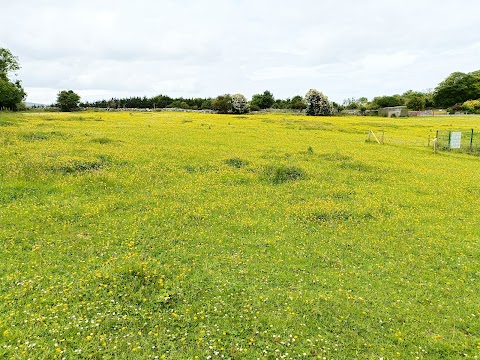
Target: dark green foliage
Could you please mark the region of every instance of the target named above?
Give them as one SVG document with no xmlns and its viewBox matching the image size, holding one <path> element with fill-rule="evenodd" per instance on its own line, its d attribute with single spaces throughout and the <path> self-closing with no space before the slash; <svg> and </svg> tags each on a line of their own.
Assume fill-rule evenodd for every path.
<svg viewBox="0 0 480 360">
<path fill-rule="evenodd" d="M 172 108 L 195 109 L 211 109 L 211 99 L 207 98 L 174 98 L 164 95 L 160 95 L 149 98 L 147 97 L 134 97 L 118 99 L 113 97 L 109 100 L 103 100 L 92 102 L 84 102 L 80 104 L 83 107 L 96 108 L 131 109 L 129 108 L 146 109 Z"/>
<path fill-rule="evenodd" d="M 21 103 L 24 99 L 26 95 L 19 81 L 12 82 L 7 79 L 0 76 L 0 108 L 6 108 L 12 110 L 17 110 L 20 106 Z"/>
<path fill-rule="evenodd" d="M 406 101 L 406 105 L 408 109 L 415 110 L 420 111 L 418 110 L 422 110 L 425 108 L 426 100 L 424 97 L 420 96 L 412 96 Z"/>
<path fill-rule="evenodd" d="M 332 212 L 325 211 L 321 211 L 313 213 L 310 215 L 309 220 L 316 222 L 322 223 L 331 222 L 346 221 L 352 218 L 352 216 L 353 216 L 351 212 L 340 210 L 342 211 L 330 211 Z"/>
<path fill-rule="evenodd" d="M 68 163 L 61 166 L 60 169 L 62 173 L 68 174 L 79 173 L 83 172 L 96 170 L 100 169 L 103 165 L 104 164 L 100 161 L 95 161 L 79 160 L 75 160 L 73 161 Z"/>
<path fill-rule="evenodd" d="M 298 110 L 302 110 L 306 108 L 306 105 L 302 96 L 296 95 L 290 101 L 289 108 L 291 109 Z"/>
<path fill-rule="evenodd" d="M 434 89 L 433 98 L 436 106 L 441 107 L 449 107 L 457 104 L 461 104 L 466 101 L 480 98 L 480 75 L 478 75 L 479 71 L 468 73 L 468 74 L 460 72 L 455 72 L 451 74 Z"/>
<path fill-rule="evenodd" d="M 102 144 L 108 144 L 113 142 L 115 141 L 109 138 L 103 137 L 99 137 L 101 138 L 95 138 L 90 141 L 92 142 Z"/>
<path fill-rule="evenodd" d="M 283 99 L 276 99 L 273 105 L 272 104 L 272 108 L 279 109 L 281 109 L 302 110 L 306 108 L 306 105 L 302 96 L 297 95 L 291 98 Z"/>
<path fill-rule="evenodd" d="M 79 107 L 80 100 L 80 96 L 71 90 L 63 90 L 58 93 L 57 98 L 57 106 L 60 107 L 61 111 L 68 112 L 75 110 Z"/>
<path fill-rule="evenodd" d="M 278 165 L 272 165 L 266 167 L 264 171 L 264 175 L 266 179 L 274 184 L 280 184 L 289 181 L 293 181 L 298 180 L 305 177 L 305 172 L 300 168 L 294 166 Z"/>
<path fill-rule="evenodd" d="M 371 104 L 371 108 L 378 109 L 378 108 L 389 107 L 399 106 L 404 105 L 404 100 L 401 95 L 396 94 L 398 95 L 387 96 L 383 96 L 375 97 L 372 102 Z"/>
<path fill-rule="evenodd" d="M 252 100 L 250 102 L 250 106 L 254 106 L 259 108 L 260 109 L 264 109 L 271 108 L 272 106 L 275 102 L 273 95 L 270 91 L 266 90 L 263 94 L 255 94 L 252 96 Z"/>
<path fill-rule="evenodd" d="M 59 165 L 52 168 L 53 171 L 58 171 L 64 174 L 72 174 L 83 173 L 102 169 L 112 161 L 110 157 L 106 155 L 97 155 L 97 159 L 93 160 L 83 159 L 74 159 L 68 160 Z"/>
<path fill-rule="evenodd" d="M 31 132 L 20 134 L 19 136 L 22 140 L 29 141 L 37 141 L 48 140 L 52 138 L 65 138 L 68 136 L 67 135 L 61 132 L 56 131 L 46 132 L 38 131 L 34 131 L 36 132 Z"/>
<path fill-rule="evenodd" d="M 231 95 L 227 94 L 223 95 L 221 95 L 212 100 L 212 109 L 218 112 L 218 113 L 222 113 L 225 114 L 231 112 L 232 108 L 232 100 Z"/>
<path fill-rule="evenodd" d="M 176 100 L 175 100 L 170 104 L 166 107 L 169 108 L 176 108 L 187 109 L 191 109 L 191 108 L 188 103 L 183 100 L 178 99 Z"/>
<path fill-rule="evenodd" d="M 14 72 L 20 69 L 20 66 L 17 57 L 13 56 L 9 50 L 4 48 L 0 48 L 0 109 L 5 108 L 11 110 L 18 110 L 22 108 L 21 102 L 26 98 L 26 94 L 19 80 L 11 81 L 8 77 L 8 72 Z"/>
<path fill-rule="evenodd" d="M 339 210 L 327 211 L 325 210 L 312 213 L 308 218 L 309 221 L 317 223 L 324 224 L 334 225 L 335 223 L 339 223 L 348 221 L 361 222 L 367 221 L 376 219 L 373 214 L 369 213 L 359 214 L 344 210 Z"/>
<path fill-rule="evenodd" d="M 41 132 L 30 132 L 32 133 L 28 133 L 21 135 L 21 137 L 22 139 L 27 141 L 46 140 L 47 140 L 52 137 L 51 136 L 50 134 Z"/>
<path fill-rule="evenodd" d="M 209 99 L 205 99 L 207 100 L 203 100 L 200 107 L 203 111 L 204 110 L 212 109 L 212 101 Z"/>
<path fill-rule="evenodd" d="M 243 160 L 237 157 L 233 158 L 227 159 L 223 162 L 227 165 L 236 168 L 240 168 L 245 166 L 249 164 L 249 162 L 245 160 Z"/>
</svg>

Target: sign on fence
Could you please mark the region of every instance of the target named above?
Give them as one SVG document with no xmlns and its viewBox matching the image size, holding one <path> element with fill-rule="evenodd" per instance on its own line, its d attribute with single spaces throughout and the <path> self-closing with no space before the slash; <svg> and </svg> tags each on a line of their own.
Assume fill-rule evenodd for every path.
<svg viewBox="0 0 480 360">
<path fill-rule="evenodd" d="M 460 132 L 451 132 L 450 135 L 450 149 L 460 149 L 461 147 L 461 137 L 462 133 Z"/>
<path fill-rule="evenodd" d="M 458 130 L 454 131 L 448 130 L 437 130 L 436 135 L 434 141 L 434 152 L 438 151 L 453 151 L 466 152 L 477 155 L 480 155 L 480 137 L 478 132 L 474 131 L 474 128 L 469 130 L 460 131 Z"/>
</svg>

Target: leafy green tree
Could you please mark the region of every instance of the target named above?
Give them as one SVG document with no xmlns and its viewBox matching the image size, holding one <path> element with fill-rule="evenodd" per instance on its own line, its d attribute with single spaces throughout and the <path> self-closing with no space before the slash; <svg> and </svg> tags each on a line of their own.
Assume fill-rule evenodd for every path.
<svg viewBox="0 0 480 360">
<path fill-rule="evenodd" d="M 328 116 L 333 114 L 333 107 L 329 100 L 327 96 L 315 89 L 310 89 L 305 96 L 306 110 L 306 114 L 313 116 Z"/>
<path fill-rule="evenodd" d="M 19 80 L 11 81 L 8 76 L 10 72 L 14 72 L 20 70 L 20 65 L 17 57 L 12 55 L 12 53 L 7 48 L 0 48 L 0 108 L 7 108 L 13 110 L 17 110 L 21 108 L 22 102 L 25 98 L 26 94 Z"/>
<path fill-rule="evenodd" d="M 351 110 L 360 109 L 366 107 L 368 100 L 366 97 L 361 97 L 357 99 L 353 97 L 344 100 L 342 106 L 344 109 Z"/>
<path fill-rule="evenodd" d="M 231 96 L 232 102 L 232 112 L 239 114 L 245 113 L 248 112 L 248 107 L 247 100 L 244 95 L 240 94 L 235 94 Z"/>
<path fill-rule="evenodd" d="M 425 107 L 426 102 L 425 97 L 417 95 L 407 98 L 406 105 L 408 109 L 419 111 L 419 110 L 423 110 Z"/>
<path fill-rule="evenodd" d="M 14 83 L 0 76 L 0 109 L 5 108 L 13 110 L 19 110 L 24 99 L 26 95 L 19 81 L 14 82 Z"/>
<path fill-rule="evenodd" d="M 186 109 L 190 109 L 190 107 L 186 101 L 179 99 L 177 99 L 172 102 L 172 103 L 167 106 L 169 108 L 175 108 Z"/>
<path fill-rule="evenodd" d="M 454 105 L 463 103 L 468 100 L 480 98 L 480 71 L 474 71 L 476 72 L 469 73 L 455 72 L 451 74 L 434 89 L 433 98 L 436 106 L 441 107 L 449 107 Z"/>
<path fill-rule="evenodd" d="M 201 108 L 203 110 L 207 110 L 212 109 L 212 101 L 210 99 L 206 99 L 202 101 L 200 109 Z"/>
<path fill-rule="evenodd" d="M 226 95 L 221 95 L 212 100 L 211 105 L 213 110 L 217 111 L 219 113 L 225 113 L 223 114 L 229 113 L 232 109 L 232 98 L 230 94 L 224 94 Z"/>
<path fill-rule="evenodd" d="M 401 95 L 395 94 L 397 95 L 375 97 L 372 101 L 370 105 L 371 108 L 376 109 L 386 107 L 391 107 L 404 105 L 404 100 Z"/>
<path fill-rule="evenodd" d="M 63 111 L 67 112 L 72 111 L 78 108 L 79 106 L 80 100 L 80 96 L 71 90 L 63 90 L 58 93 L 57 98 L 57 106 L 60 107 L 61 111 Z M 114 99 L 112 99 L 112 102 L 114 102 Z"/>
<path fill-rule="evenodd" d="M 302 110 L 306 108 L 306 105 L 302 96 L 298 95 L 297 95 L 293 97 L 292 98 L 290 101 L 289 108 L 296 110 Z"/>
<path fill-rule="evenodd" d="M 0 48 L 0 74 L 7 76 L 8 73 L 17 71 L 21 69 L 19 62 L 18 57 L 14 56 L 8 49 L 4 48 Z"/>
<path fill-rule="evenodd" d="M 402 96 L 404 103 L 409 109 L 416 110 L 422 110 L 426 108 L 433 108 L 434 106 L 432 92 L 428 90 L 424 92 L 420 91 L 408 90 L 402 94 Z"/>
<path fill-rule="evenodd" d="M 250 104 L 261 109 L 265 109 L 273 107 L 272 106 L 275 102 L 273 95 L 270 91 L 266 90 L 263 94 L 254 94 L 252 97 L 252 101 L 251 99 Z"/>
</svg>

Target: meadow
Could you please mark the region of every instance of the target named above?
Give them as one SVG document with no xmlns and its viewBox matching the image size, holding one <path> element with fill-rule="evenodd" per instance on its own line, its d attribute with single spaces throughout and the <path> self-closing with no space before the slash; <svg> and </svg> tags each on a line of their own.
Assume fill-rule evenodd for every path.
<svg viewBox="0 0 480 360">
<path fill-rule="evenodd" d="M 119 112 L 44 113 L 0 114 L 0 357 L 7 359 L 309 359 L 447 359 L 480 358 L 480 157 L 460 153 L 440 152 L 435 155 L 426 140 L 439 129 L 480 129 L 480 117 L 441 117 L 398 119 L 363 117 L 336 117 L 316 118 L 286 114 L 218 115 L 164 112 L 137 113 Z M 365 142 L 367 130 L 385 131 L 385 145 Z"/>
</svg>

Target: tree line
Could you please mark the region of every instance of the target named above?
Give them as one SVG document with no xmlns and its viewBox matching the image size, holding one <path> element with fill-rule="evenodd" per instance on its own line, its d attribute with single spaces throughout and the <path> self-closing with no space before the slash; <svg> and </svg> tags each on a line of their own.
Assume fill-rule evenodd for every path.
<svg viewBox="0 0 480 360">
<path fill-rule="evenodd" d="M 175 98 L 165 95 L 159 95 L 151 97 L 139 97 L 117 98 L 106 99 L 90 102 L 87 101 L 78 103 L 80 107 L 91 108 L 110 108 L 114 109 L 131 108 L 147 108 L 151 109 L 160 108 L 177 108 L 193 110 L 212 110 L 220 112 L 226 112 L 235 111 L 236 107 L 232 106 L 232 101 L 238 101 L 240 94 L 225 94 L 212 98 L 187 98 L 181 97 Z M 271 108 L 278 109 L 304 110 L 306 106 L 303 97 L 299 95 L 285 99 L 275 99 L 273 94 L 267 90 L 262 93 L 253 95 L 251 100 L 247 102 L 249 110 L 254 111 Z"/>
<path fill-rule="evenodd" d="M 177 108 L 195 110 L 210 110 L 220 113 L 241 113 L 269 109 L 305 110 L 307 114 L 318 115 L 346 111 L 353 111 L 361 113 L 385 107 L 398 106 L 405 106 L 412 110 L 420 110 L 436 108 L 445 108 L 451 112 L 461 110 L 472 113 L 480 113 L 480 69 L 469 73 L 455 72 L 451 74 L 432 91 L 419 91 L 409 90 L 401 94 L 378 96 L 369 101 L 366 97 L 345 99 L 341 104 L 328 101 L 327 97 L 316 90 L 311 90 L 303 97 L 299 95 L 284 99 L 276 99 L 269 90 L 253 95 L 249 101 L 241 94 L 225 94 L 212 98 L 175 98 L 165 95 L 159 95 L 151 97 L 137 97 L 81 102 L 78 94 L 71 90 L 63 90 L 58 93 L 56 105 L 63 111 L 70 111 L 80 108 L 110 108 L 114 109 L 133 108 Z M 0 109 L 20 110 L 25 108 L 24 102 L 26 95 L 20 80 L 16 79 L 16 73 L 20 68 L 18 57 L 14 56 L 8 49 L 0 48 Z"/>
</svg>

